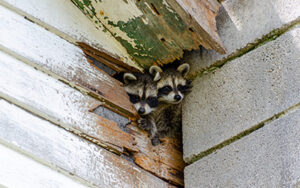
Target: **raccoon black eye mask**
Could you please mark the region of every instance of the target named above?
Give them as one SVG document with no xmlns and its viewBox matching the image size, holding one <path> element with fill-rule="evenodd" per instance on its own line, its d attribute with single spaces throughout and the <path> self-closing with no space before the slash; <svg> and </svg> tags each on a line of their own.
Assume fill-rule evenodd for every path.
<svg viewBox="0 0 300 188">
<path fill-rule="evenodd" d="M 172 87 L 170 86 L 165 86 L 162 88 L 158 89 L 158 93 L 161 94 L 165 94 L 165 95 L 169 94 L 172 90 Z"/>
<path fill-rule="evenodd" d="M 157 94 L 156 82 L 153 81 L 154 77 L 153 76 L 149 74 L 135 73 L 126 73 L 123 75 L 124 85 L 125 89 L 129 97 L 130 102 L 134 104 L 134 106 L 139 114 L 140 115 L 145 116 L 150 113 L 154 111 L 158 105 Z"/>
<path fill-rule="evenodd" d="M 128 93 L 130 100 L 130 102 L 134 104 L 139 102 L 140 101 L 140 97 L 137 95 L 130 94 Z"/>
<path fill-rule="evenodd" d="M 151 108 L 154 108 L 158 106 L 158 101 L 157 97 L 148 97 L 146 100 L 148 104 Z"/>
<path fill-rule="evenodd" d="M 178 84 L 177 89 L 184 94 L 188 93 L 188 91 L 189 93 L 192 87 L 190 84 L 191 84 L 191 81 L 187 81 L 186 85 L 179 85 Z"/>
</svg>

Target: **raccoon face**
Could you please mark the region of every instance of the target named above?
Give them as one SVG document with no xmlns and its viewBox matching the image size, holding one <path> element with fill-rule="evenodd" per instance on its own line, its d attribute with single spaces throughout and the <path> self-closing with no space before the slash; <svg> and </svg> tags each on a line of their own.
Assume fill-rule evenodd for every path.
<svg viewBox="0 0 300 188">
<path fill-rule="evenodd" d="M 156 82 L 154 82 L 152 77 L 148 74 L 139 74 L 125 73 L 123 77 L 125 85 L 125 89 L 127 93 L 129 96 L 130 100 L 134 105 L 139 115 L 143 116 L 148 114 L 152 112 L 157 108 L 158 104 L 157 93 Z"/>
<path fill-rule="evenodd" d="M 190 68 L 188 64 L 183 64 L 179 66 L 178 65 L 177 69 L 167 69 L 163 72 L 159 67 L 155 66 L 152 66 L 148 71 L 152 74 L 157 74 L 157 72 L 160 72 L 160 79 L 157 84 L 158 96 L 158 100 L 164 102 L 173 104 L 177 104 L 181 102 L 185 95 L 186 94 L 191 90 L 191 81 L 185 79 L 186 76 L 189 71 L 189 67 Z"/>
</svg>

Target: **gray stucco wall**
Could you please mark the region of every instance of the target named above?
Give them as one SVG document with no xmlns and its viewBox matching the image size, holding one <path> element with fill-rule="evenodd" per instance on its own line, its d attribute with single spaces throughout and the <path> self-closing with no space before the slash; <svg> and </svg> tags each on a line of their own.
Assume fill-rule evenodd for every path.
<svg viewBox="0 0 300 188">
<path fill-rule="evenodd" d="M 212 51 L 205 50 L 192 52 L 185 56 L 184 61 L 191 65 L 190 77 L 195 78 L 193 92 L 184 100 L 183 115 L 183 136 L 184 160 L 189 164 L 185 170 L 185 187 L 271 187 L 300 186 L 300 118 L 300 19 L 300 0 L 254 0 L 250 1 L 238 0 L 228 0 L 222 2 L 223 6 L 217 18 L 219 33 L 227 49 L 227 54 L 220 55 Z"/>
</svg>

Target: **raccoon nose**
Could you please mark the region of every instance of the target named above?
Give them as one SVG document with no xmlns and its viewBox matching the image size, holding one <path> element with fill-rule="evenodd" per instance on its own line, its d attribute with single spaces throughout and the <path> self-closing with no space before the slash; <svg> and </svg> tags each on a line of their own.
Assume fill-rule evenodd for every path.
<svg viewBox="0 0 300 188">
<path fill-rule="evenodd" d="M 142 115 L 145 113 L 145 108 L 141 107 L 142 108 L 139 108 L 138 112 L 141 116 Z"/>
<path fill-rule="evenodd" d="M 181 96 L 180 95 L 176 95 L 175 94 L 174 99 L 177 101 L 181 100 Z"/>
</svg>

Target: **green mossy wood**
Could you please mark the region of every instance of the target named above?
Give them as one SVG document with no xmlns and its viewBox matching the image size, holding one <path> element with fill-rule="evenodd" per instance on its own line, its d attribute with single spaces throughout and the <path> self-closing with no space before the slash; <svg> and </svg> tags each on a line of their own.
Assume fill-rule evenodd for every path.
<svg viewBox="0 0 300 188">
<path fill-rule="evenodd" d="M 205 33 L 203 29 L 193 25 L 197 19 L 194 19 L 186 8 L 181 8 L 179 1 L 171 0 L 72 0 L 76 6 L 82 10 L 82 12 L 92 20 L 100 32 L 108 32 L 121 43 L 122 46 L 125 47 L 128 53 L 133 59 L 137 63 L 143 68 L 147 68 L 155 63 L 161 65 L 171 62 L 182 57 L 184 50 L 198 49 L 200 44 L 207 48 L 214 49 L 223 54 L 225 51 L 216 33 L 217 37 L 217 47 L 208 43 L 211 34 Z M 213 31 L 216 32 L 215 23 L 215 17 L 220 4 L 213 2 L 214 7 L 211 8 L 205 4 L 202 8 L 206 9 L 204 14 L 212 12 L 212 19 L 204 15 L 203 17 L 209 21 L 211 19 Z M 206 3 L 212 0 L 205 0 Z M 182 4 L 187 4 L 184 0 Z"/>
</svg>

